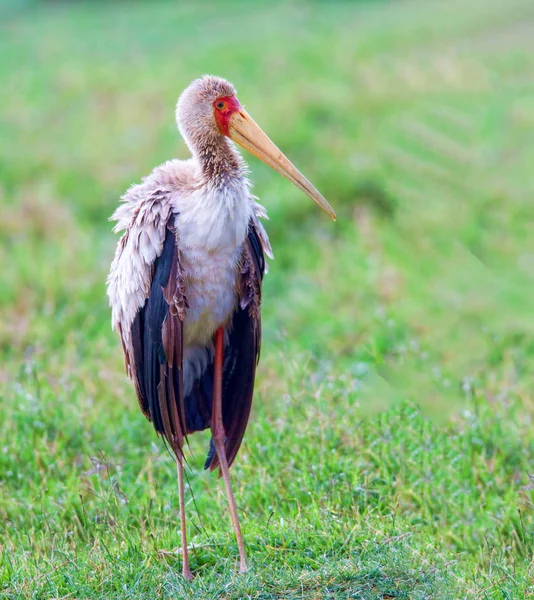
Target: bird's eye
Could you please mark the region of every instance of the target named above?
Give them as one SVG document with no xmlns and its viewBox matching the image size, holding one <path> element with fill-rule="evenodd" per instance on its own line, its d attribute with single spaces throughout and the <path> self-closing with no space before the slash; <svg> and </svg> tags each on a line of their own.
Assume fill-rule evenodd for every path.
<svg viewBox="0 0 534 600">
<path fill-rule="evenodd" d="M 226 104 L 224 101 L 217 101 L 215 105 L 217 109 L 221 110 L 225 108 Z"/>
</svg>

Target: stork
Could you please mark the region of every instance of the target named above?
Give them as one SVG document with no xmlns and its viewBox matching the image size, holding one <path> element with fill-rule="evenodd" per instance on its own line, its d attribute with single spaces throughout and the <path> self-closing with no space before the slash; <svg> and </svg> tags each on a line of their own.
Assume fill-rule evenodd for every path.
<svg viewBox="0 0 534 600">
<path fill-rule="evenodd" d="M 117 222 L 113 232 L 122 232 L 107 280 L 107 291 L 112 311 L 112 325 L 120 336 L 128 375 L 133 382 L 140 408 L 169 446 L 176 461 L 179 497 L 183 577 L 192 580 L 187 546 L 184 492 L 184 444 L 191 433 L 211 428 L 211 439 L 205 469 L 218 470 L 224 484 L 240 557 L 240 572 L 247 571 L 247 560 L 228 469 L 240 448 L 251 410 L 256 367 L 260 355 L 261 333 L 260 311 L 262 280 L 266 268 L 265 255 L 272 258 L 270 243 L 260 219 L 266 217 L 266 210 L 255 201 L 244 162 L 232 140 L 272 167 L 308 195 L 335 221 L 335 213 L 326 200 L 280 151 L 241 106 L 232 83 L 216 76 L 205 76 L 192 82 L 181 95 L 176 106 L 176 124 L 192 155 L 188 160 L 172 159 L 155 168 L 150 175 L 127 191 L 111 219 Z"/>
</svg>

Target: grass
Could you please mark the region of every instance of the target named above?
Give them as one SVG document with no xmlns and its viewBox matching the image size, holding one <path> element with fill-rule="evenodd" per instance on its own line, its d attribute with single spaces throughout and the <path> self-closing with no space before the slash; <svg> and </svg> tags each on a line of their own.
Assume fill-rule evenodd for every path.
<svg viewBox="0 0 534 600">
<path fill-rule="evenodd" d="M 532 464 L 534 459 L 534 350 L 533 159 L 534 8 L 527 0 L 462 4 L 457 2 L 271 3 L 177 5 L 173 3 L 11 3 L 3 16 L 0 54 L 3 93 L 0 97 L 0 399 L 0 596 L 4 598 L 211 598 L 514 599 L 534 597 Z M 104 283 L 115 242 L 107 219 L 124 189 L 166 158 L 187 155 L 172 123 L 175 98 L 190 80 L 207 71 L 234 81 L 249 111 L 338 210 L 338 223 L 330 223 L 295 189 L 249 156 L 257 193 L 272 217 L 268 227 L 276 254 L 264 287 L 264 343 L 253 416 L 232 474 L 252 569 L 244 576 L 237 574 L 237 553 L 220 482 L 201 470 L 208 436 L 193 437 L 188 508 L 194 582 L 186 585 L 180 577 L 177 495 L 173 465 L 140 411 L 124 376 L 119 339 L 110 330 Z"/>
</svg>

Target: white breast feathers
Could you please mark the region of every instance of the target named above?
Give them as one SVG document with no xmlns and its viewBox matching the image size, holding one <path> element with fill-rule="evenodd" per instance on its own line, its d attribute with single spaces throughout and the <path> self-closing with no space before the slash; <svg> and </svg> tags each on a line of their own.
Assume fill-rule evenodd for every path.
<svg viewBox="0 0 534 600">
<path fill-rule="evenodd" d="M 210 189 L 202 188 L 189 195 L 177 198 L 176 207 L 176 225 L 187 298 L 189 306 L 184 323 L 184 344 L 208 344 L 217 328 L 225 324 L 231 317 L 236 305 L 237 299 L 235 287 L 237 271 L 243 243 L 247 234 L 249 221 L 253 214 L 254 205 L 246 180 L 240 178 L 231 186 L 225 186 L 224 190 L 216 188 Z"/>
</svg>

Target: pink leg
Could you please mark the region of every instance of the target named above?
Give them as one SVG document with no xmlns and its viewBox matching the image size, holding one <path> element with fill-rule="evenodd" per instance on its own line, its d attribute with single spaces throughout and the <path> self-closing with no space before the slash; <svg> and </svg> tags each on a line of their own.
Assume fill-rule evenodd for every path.
<svg viewBox="0 0 534 600">
<path fill-rule="evenodd" d="M 222 416 L 222 386 L 223 364 L 224 330 L 220 327 L 215 334 L 214 384 L 211 428 L 213 440 L 219 461 L 221 472 L 225 485 L 231 518 L 235 532 L 240 556 L 240 572 L 247 572 L 247 564 L 245 550 L 238 517 L 237 510 L 230 479 L 225 447 L 225 440 L 226 436 Z"/>
<path fill-rule="evenodd" d="M 183 460 L 181 456 L 176 459 L 178 480 L 179 495 L 180 513 L 181 536 L 182 552 L 182 563 L 183 561 L 182 574 L 187 581 L 192 581 L 193 577 L 189 565 L 189 561 L 187 544 L 186 529 L 185 501 L 184 496 L 183 462 Z"/>
</svg>

